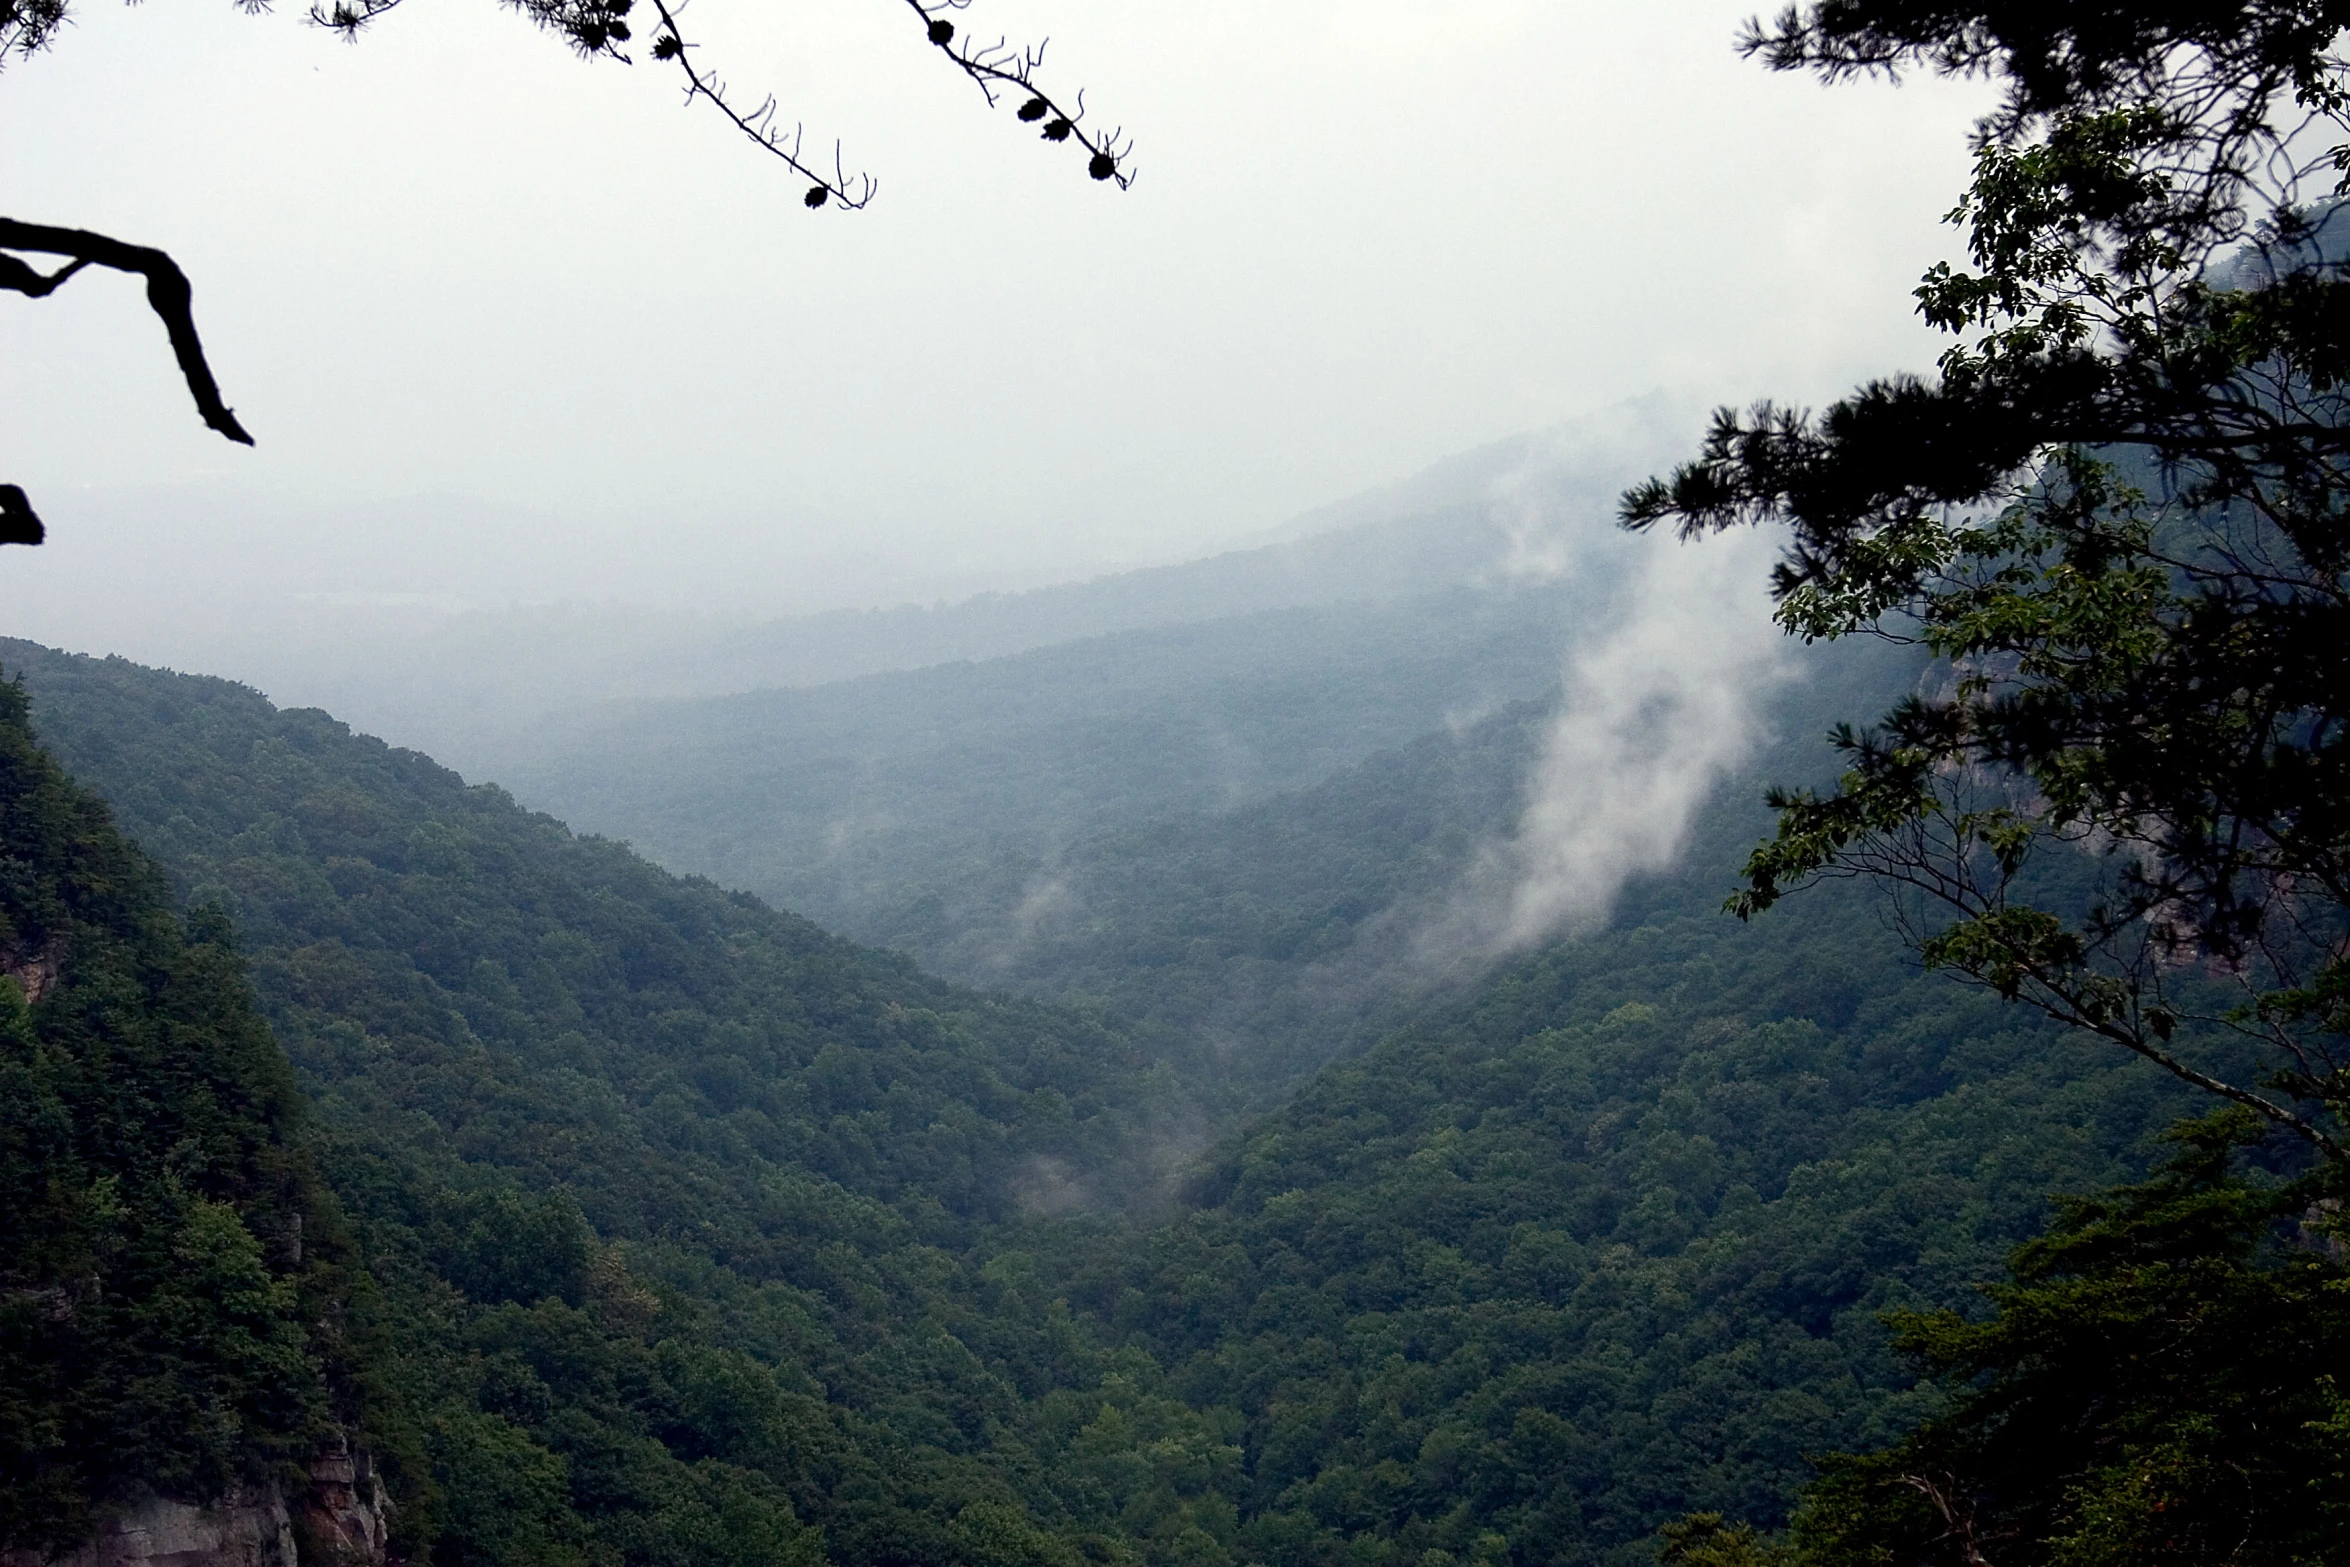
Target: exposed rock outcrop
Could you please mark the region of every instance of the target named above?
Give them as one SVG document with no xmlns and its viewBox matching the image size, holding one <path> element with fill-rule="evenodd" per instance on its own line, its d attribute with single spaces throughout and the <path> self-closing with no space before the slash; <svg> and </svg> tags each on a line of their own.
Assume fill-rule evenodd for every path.
<svg viewBox="0 0 2350 1567">
<path fill-rule="evenodd" d="M 62 954 L 57 943 L 52 942 L 39 949 L 26 953 L 13 946 L 0 945 L 0 973 L 16 980 L 23 992 L 27 1004 L 38 1003 L 57 983 L 60 975 Z"/>
<path fill-rule="evenodd" d="M 391 1505 L 368 1454 L 339 1442 L 334 1450 L 321 1455 L 311 1466 L 311 1484 L 294 1521 L 298 1544 L 305 1567 L 381 1567 L 385 1563 Z"/>
<path fill-rule="evenodd" d="M 295 1567 L 296 1551 L 289 1512 L 277 1487 L 248 1487 L 207 1508 L 156 1497 L 107 1518 L 90 1541 L 69 1553 L 48 1558 L 27 1549 L 0 1555 L 0 1567 Z"/>
<path fill-rule="evenodd" d="M 86 1544 L 54 1557 L 30 1550 L 0 1551 L 0 1567 L 385 1567 L 390 1505 L 368 1455 L 340 1443 L 311 1464 L 311 1483 L 292 1508 L 277 1485 L 247 1487 L 208 1507 L 154 1497 L 109 1516 Z"/>
</svg>

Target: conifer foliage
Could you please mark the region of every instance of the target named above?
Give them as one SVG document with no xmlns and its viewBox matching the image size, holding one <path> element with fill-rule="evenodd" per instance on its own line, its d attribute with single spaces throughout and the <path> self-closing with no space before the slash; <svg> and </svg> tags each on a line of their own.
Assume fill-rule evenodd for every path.
<svg viewBox="0 0 2350 1567">
<path fill-rule="evenodd" d="M 2231 1106 L 2174 1134 L 2180 1153 L 2150 1182 L 2066 1207 L 2049 1235 L 2020 1247 L 1984 1318 L 1947 1312 L 1896 1318 L 1900 1341 L 1949 1401 L 1906 1439 L 1868 1455 L 1830 1455 L 1784 1541 L 1702 1514 L 1667 1531 L 1665 1560 L 1694 1567 L 1754 1565 L 2339 1562 L 2350 1354 L 2338 1209 L 2350 1168 L 2350 439 L 2350 70 L 2338 52 L 2350 7 L 2334 3 L 1952 5 L 1826 0 L 1750 27 L 1744 46 L 1772 66 L 1840 78 L 1913 69 L 1997 78 L 2004 95 L 1977 127 L 1975 177 L 1951 217 L 1967 234 L 1969 265 L 1933 267 L 1916 293 L 1922 315 L 1954 337 L 1935 378 L 1885 377 L 1815 415 L 1770 405 L 1719 414 L 1699 458 L 1625 496 L 1625 522 L 1696 534 L 1759 521 L 1790 530 L 1776 584 L 1782 624 L 1807 640 L 1865 634 L 1923 645 L 1937 672 L 1871 729 L 1834 732 L 1849 767 L 1833 792 L 1779 791 L 1777 834 L 1754 850 L 1731 908 L 1751 917 L 1807 881 L 1855 875 L 1885 884 L 1921 956 L 2134 1052 Z"/>
<path fill-rule="evenodd" d="M 2174 1131 L 2175 1157 L 2151 1180 L 2101 1198 L 2070 1201 L 2049 1234 L 2018 1249 L 2013 1280 L 1991 1292 L 2000 1312 L 1981 1323 L 1948 1311 L 1900 1319 L 1900 1342 L 1956 1394 L 1952 1410 L 1886 1453 L 1831 1459 L 1795 1524 L 1807 1561 L 1829 1564 L 1899 1561 L 1964 1563 L 1982 1559 L 2124 1564 L 2182 1562 L 2296 1563 L 2335 1560 L 2350 1531 L 2350 1496 L 2342 1488 L 2350 1438 L 2350 1393 L 2335 1376 L 2350 1354 L 2350 1275 L 2341 1264 L 2337 1229 L 2309 1184 L 2250 1181 L 2235 1166 L 2241 1144 L 2258 1136 L 2253 1116 L 2234 1109 Z"/>
<path fill-rule="evenodd" d="M 1777 585 L 1782 623 L 1807 639 L 1867 633 L 1924 643 L 1948 676 L 1867 731 L 1838 731 L 1851 768 L 1833 794 L 1784 793 L 1777 836 L 1754 853 L 1734 908 L 1752 915 L 1819 875 L 1870 875 L 1895 887 L 1923 955 L 2142 1054 L 2341 1160 L 2350 1095 L 2341 946 L 2350 900 L 2350 341 L 2350 216 L 2338 205 L 2339 173 L 2350 166 L 2350 79 L 2334 50 L 2350 9 L 2338 4 L 1935 6 L 1835 0 L 1751 29 L 1746 46 L 1774 66 L 1836 77 L 1913 68 L 1999 77 L 2005 97 L 1978 127 L 1975 178 L 1951 217 L 1967 231 L 1970 267 L 1935 266 L 1916 293 L 1922 315 L 1955 337 L 1936 378 L 1887 377 L 1814 416 L 1770 405 L 1720 415 L 1699 459 L 1625 496 L 1626 522 L 1696 533 L 1765 520 L 1791 530 Z M 2053 845 L 2068 865 L 2087 851 L 2110 872 L 2097 894 L 2068 904 L 2033 889 Z M 2257 1066 L 2231 1052 L 2246 1037 L 2266 1048 Z"/>
</svg>

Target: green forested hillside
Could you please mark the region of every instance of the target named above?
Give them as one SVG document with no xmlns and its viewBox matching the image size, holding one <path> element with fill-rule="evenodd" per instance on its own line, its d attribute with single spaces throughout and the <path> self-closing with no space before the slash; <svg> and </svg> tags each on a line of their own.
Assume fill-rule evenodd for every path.
<svg viewBox="0 0 2350 1567">
<path fill-rule="evenodd" d="M 1750 929 L 1704 913 L 1666 912 L 1518 963 L 1462 1008 L 1404 1029 L 1361 1061 L 1331 1069 L 1216 1156 L 1195 1193 L 1198 1209 L 1146 1236 L 1047 1246 L 1053 1284 L 1118 1343 L 1144 1348 L 1175 1396 L 1226 1421 L 1237 1554 L 1270 1562 L 1644 1562 L 1659 1525 L 1694 1507 L 1779 1520 L 1812 1452 L 1886 1439 L 1923 1410 L 1876 1317 L 1890 1305 L 1968 1305 L 2010 1247 L 2044 1222 L 2049 1192 L 2092 1189 L 2133 1171 L 2135 1150 L 2181 1109 L 2172 1087 L 1939 977 L 1906 975 L 1866 901 L 1847 897 Z"/>
<path fill-rule="evenodd" d="M 243 688 L 10 645 L 43 732 L 194 896 L 232 908 L 262 1002 L 316 1103 L 317 1148 L 385 1298 L 384 1410 L 408 1551 L 469 1563 L 833 1560 L 1057 1566 L 1137 1556 L 1158 1566 L 1634 1562 L 1660 1522 L 1710 1502 L 1767 1522 L 1785 1509 L 1809 1451 L 1897 1430 L 1920 1409 L 1874 1318 L 1884 1303 L 1965 1304 L 2056 1189 L 2087 1189 L 2129 1171 L 2173 1105 L 2160 1087 L 1901 963 L 1866 902 L 1837 898 L 1746 928 L 1713 912 L 1738 825 L 1722 817 L 1685 873 L 1640 889 L 1614 927 L 1530 956 L 1311 1082 L 1266 1120 L 1233 1126 L 1210 1058 L 1158 1061 L 1112 1024 L 954 989 L 713 885 L 680 880 L 309 712 L 278 712 Z M 1406 767 L 1389 795 L 1364 783 L 1348 826 L 1279 873 L 1324 897 L 1353 884 L 1331 847 L 1443 839 L 1449 808 Z"/>
<path fill-rule="evenodd" d="M 1457 732 L 1440 730 L 1307 787 L 1227 811 L 1185 811 L 1087 836 L 1047 854 L 1005 848 L 983 861 L 907 869 L 895 904 L 867 915 L 859 933 L 949 975 L 1042 998 L 1082 1001 L 1184 1037 L 1225 1079 L 1261 1094 L 1275 1092 L 1399 1020 L 1430 980 L 1413 965 L 1412 937 L 1476 850 L 1510 821 L 1546 715 L 1538 703 L 1517 703 Z"/>
<path fill-rule="evenodd" d="M 742 897 L 667 876 L 613 844 L 581 839 L 416 757 L 355 737 L 318 712 L 280 713 L 242 687 L 8 646 L 9 663 L 33 688 L 43 740 L 99 789 L 189 896 L 233 909 L 264 1010 L 314 1099 L 323 1155 L 386 1293 L 385 1434 L 403 1497 L 402 1544 L 446 1562 L 763 1560 L 813 1549 L 807 1519 L 839 1560 L 963 1560 L 956 1528 L 1027 1539 L 1023 1501 L 1044 1483 L 1021 1447 L 1027 1399 L 1063 1381 L 1097 1377 L 1070 1326 L 978 1273 L 978 1227 L 1034 1205 L 1146 1198 L 1199 1120 L 1168 1073 L 1112 1032 L 1066 1013 L 958 992 Z"/>
<path fill-rule="evenodd" d="M 81 1539 L 96 1507 L 136 1498 L 140 1487 L 209 1492 L 270 1480 L 361 1413 L 356 1383 L 371 1374 L 348 1235 L 302 1144 L 293 1077 L 265 1029 L 217 908 L 177 921 L 163 877 L 115 831 L 101 802 L 66 779 L 29 738 L 21 689 L 0 686 L 0 1185 L 0 1550 Z"/>
</svg>

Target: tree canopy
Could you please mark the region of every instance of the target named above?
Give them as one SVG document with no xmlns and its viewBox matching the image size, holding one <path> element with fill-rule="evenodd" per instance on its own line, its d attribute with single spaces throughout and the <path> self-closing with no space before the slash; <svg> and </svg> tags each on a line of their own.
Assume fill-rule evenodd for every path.
<svg viewBox="0 0 2350 1567">
<path fill-rule="evenodd" d="M 2350 160 L 2350 96 L 2333 46 L 2350 7 L 2311 4 L 1953 7 L 1837 1 L 1751 27 L 1744 46 L 1773 66 L 1837 77 L 1909 67 L 1998 77 L 2007 91 L 1977 127 L 1975 177 L 1950 218 L 1967 232 L 1969 267 L 1935 266 L 1916 292 L 1921 314 L 1954 337 L 1935 377 L 1887 376 L 1815 415 L 1770 405 L 1719 414 L 1700 458 L 1624 497 L 1626 522 L 1696 533 L 1767 520 L 1791 531 L 1776 583 L 1781 622 L 1805 639 L 1867 633 L 1924 643 L 1944 675 L 1869 729 L 1837 732 L 1851 768 L 1831 795 L 1782 794 L 1778 834 L 1753 855 L 1735 908 L 1751 915 L 1818 875 L 1870 874 L 1898 887 L 1924 955 L 2127 1046 L 2342 1159 L 2350 1086 L 2342 1045 L 2350 884 L 2350 752 L 2344 751 L 2350 620 L 2349 472 L 2350 307 L 2338 175 Z M 2216 1063 L 2246 1037 L 2269 1053 L 2249 1081 Z M 2093 893 L 2055 894 L 2085 854 L 2107 873 Z"/>
<path fill-rule="evenodd" d="M 2004 92 L 1975 130 L 1975 175 L 1954 211 L 1969 262 L 1932 268 L 1915 293 L 1921 314 L 1954 339 L 1932 377 L 1882 377 L 1816 414 L 1768 404 L 1718 414 L 1699 457 L 1625 495 L 1625 523 L 1695 535 L 1752 522 L 1785 525 L 1790 539 L 1775 579 L 1780 622 L 1805 640 L 1865 634 L 1924 646 L 1930 674 L 1875 726 L 1833 732 L 1848 768 L 1831 792 L 1776 791 L 1777 831 L 1750 855 L 1732 909 L 1753 917 L 1807 882 L 1860 876 L 1891 888 L 1900 923 L 1922 957 L 2145 1057 L 2230 1106 L 2176 1133 L 2181 1152 L 2152 1182 L 2067 1206 L 2050 1235 L 2019 1248 L 1987 1318 L 1949 1312 L 1896 1318 L 1900 1343 L 1947 1401 L 1910 1436 L 1875 1453 L 1827 1457 L 1785 1541 L 1704 1513 L 1669 1530 L 1664 1559 L 1688 1567 L 1837 1564 L 2325 1562 L 2341 1559 L 2344 1342 L 2340 1212 L 2350 1153 L 2350 483 L 2349 76 L 2337 50 L 2350 7 L 2328 3 L 1947 5 L 1828 0 L 1749 25 L 1743 47 L 1772 67 L 1835 79 L 1916 69 L 1997 79 Z"/>
</svg>

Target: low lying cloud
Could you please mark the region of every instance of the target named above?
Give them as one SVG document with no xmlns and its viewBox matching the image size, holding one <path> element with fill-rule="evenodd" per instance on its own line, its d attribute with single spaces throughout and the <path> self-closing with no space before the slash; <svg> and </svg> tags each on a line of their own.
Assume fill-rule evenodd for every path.
<svg viewBox="0 0 2350 1567">
<path fill-rule="evenodd" d="M 1517 949 L 1593 926 L 1606 917 L 1628 878 L 1672 865 L 1687 846 L 1696 818 L 1724 777 L 1749 760 L 1765 737 L 1764 698 L 1792 669 L 1789 646 L 1771 618 L 1767 586 L 1774 541 L 1757 530 L 1741 530 L 1689 545 L 1662 534 L 1637 539 L 1613 617 L 1565 652 L 1562 699 L 1526 788 L 1523 809 L 1513 833 L 1483 850 L 1423 942 L 1427 957 L 1447 967 Z M 1537 571 L 1553 560 L 1566 570 L 1572 533 L 1553 528 L 1546 536 L 1530 515 L 1526 536 L 1561 540 L 1548 556 L 1531 548 L 1520 559 Z"/>
<path fill-rule="evenodd" d="M 1485 499 L 1487 515 L 1501 536 L 1503 548 L 1497 572 L 1505 580 L 1556 580 L 1627 569 L 1637 545 L 1615 523 L 1617 499 L 1626 487 L 1688 455 L 1703 424 L 1702 411 L 1672 394 L 1656 392 L 1603 409 L 1534 437 L 1518 463 L 1490 483 Z"/>
<path fill-rule="evenodd" d="M 1670 865 L 1686 846 L 1696 816 L 1723 777 L 1748 760 L 1764 737 L 1761 697 L 1790 672 L 1787 645 L 1768 613 L 1768 540 L 1747 531 L 1688 546 L 1658 538 L 1622 626 L 1569 659 L 1564 707 L 1551 726 L 1518 829 L 1506 850 L 1514 875 L 1498 934 L 1503 947 L 1520 947 L 1603 919 L 1629 876 Z"/>
</svg>

